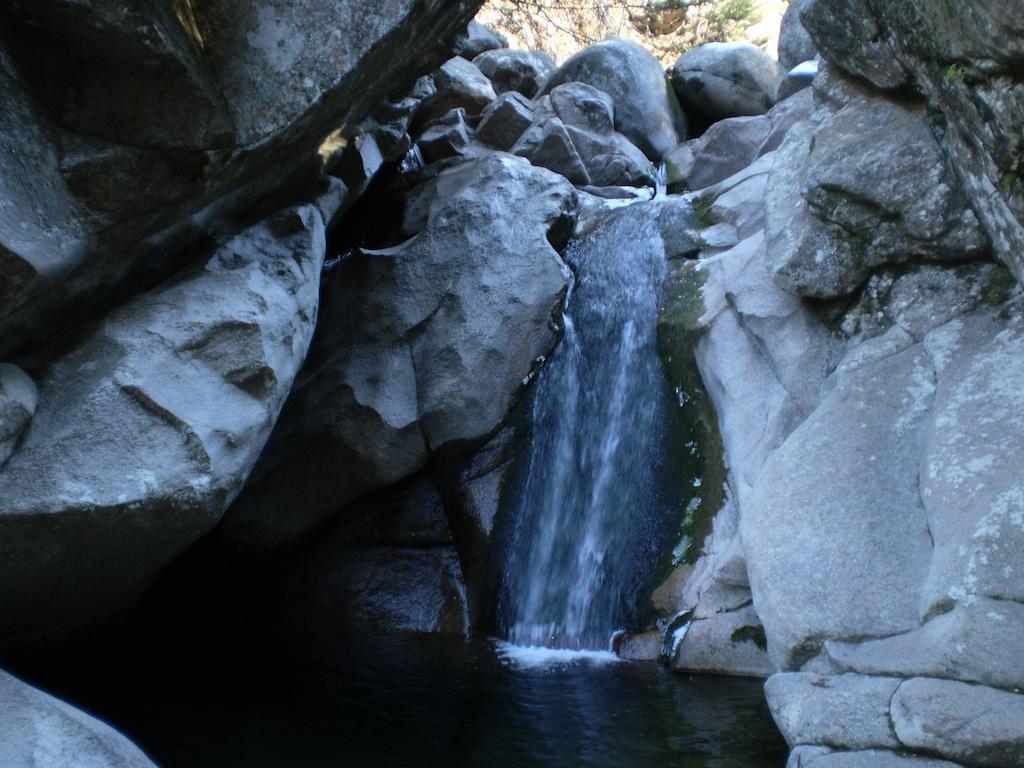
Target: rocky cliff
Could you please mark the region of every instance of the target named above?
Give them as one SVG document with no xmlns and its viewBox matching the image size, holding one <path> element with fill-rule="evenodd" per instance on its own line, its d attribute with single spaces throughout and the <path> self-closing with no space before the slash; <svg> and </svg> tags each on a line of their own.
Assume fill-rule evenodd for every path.
<svg viewBox="0 0 1024 768">
<path fill-rule="evenodd" d="M 478 2 L 302 2 L 9 0 L 0 18 L 0 380 L 0 652 L 61 647 L 128 613 L 159 575 L 197 541 L 246 578 L 209 586 L 288 633 L 330 642 L 346 632 L 464 632 L 492 628 L 495 572 L 522 432 L 518 403 L 557 344 L 574 276 L 560 256 L 568 241 L 656 193 L 664 163 L 669 194 L 644 209 L 668 268 L 657 346 L 681 410 L 665 454 L 678 462 L 680 540 L 643 625 L 616 640 L 620 656 L 663 660 L 678 670 L 767 677 L 767 701 L 793 751 L 790 766 L 1024 766 L 1024 491 L 1018 469 L 1024 450 L 1024 188 L 1018 180 L 1024 140 L 1024 11 L 1017 3 L 892 0 L 808 0 L 792 3 L 783 32 L 783 66 L 750 45 L 712 44 L 685 54 L 668 74 L 638 45 L 614 39 L 584 49 L 561 66 L 470 23 Z M 145 758 L 99 725 L 9 677 L 0 694 L 19 713 L 4 744 L 14 764 L 34 749 L 93 744 L 97 765 L 145 765 Z M 35 741 L 24 734 L 37 720 L 54 726 Z"/>
<path fill-rule="evenodd" d="M 691 621 L 674 663 L 690 667 L 750 669 L 725 639 L 751 609 L 764 626 L 769 705 L 793 750 L 790 766 L 1021 765 L 1024 761 L 1021 678 L 1021 482 L 1019 478 L 1021 390 L 1020 190 L 1016 184 L 1021 118 L 1019 73 L 1022 9 L 1016 5 L 811 0 L 797 16 L 822 57 L 809 117 L 792 129 L 773 157 L 693 195 L 708 212 L 708 236 L 728 230 L 732 249 L 710 248 L 693 267 L 679 270 L 666 325 L 698 335 L 696 362 L 717 414 L 728 470 L 728 500 L 682 597 Z M 706 172 L 725 154 L 755 156 L 760 137 L 738 122 L 726 140 L 726 122 L 715 127 L 730 152 L 697 145 L 692 166 Z M 748 581 L 751 603 L 725 600 Z M 717 645 L 706 640 L 715 624 L 722 627 Z"/>
</svg>

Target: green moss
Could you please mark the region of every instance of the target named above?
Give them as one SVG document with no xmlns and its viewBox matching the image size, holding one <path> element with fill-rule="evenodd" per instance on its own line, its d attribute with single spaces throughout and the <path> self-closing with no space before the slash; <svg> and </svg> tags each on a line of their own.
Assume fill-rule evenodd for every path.
<svg viewBox="0 0 1024 768">
<path fill-rule="evenodd" d="M 688 261 L 670 272 L 665 284 L 663 306 L 658 326 L 658 351 L 679 407 L 675 417 L 669 457 L 678 486 L 675 495 L 679 512 L 679 523 L 675 547 L 660 569 L 663 578 L 667 578 L 673 568 L 696 561 L 716 514 L 724 502 L 725 473 L 722 443 L 713 406 L 705 390 L 694 356 L 695 349 L 704 332 L 701 320 L 706 311 L 702 291 L 708 277 L 696 261 Z"/>
<path fill-rule="evenodd" d="M 706 193 L 694 199 L 691 203 L 699 228 L 705 229 L 721 222 L 713 211 L 713 207 L 717 199 L 717 195 L 710 193 Z"/>
<path fill-rule="evenodd" d="M 767 651 L 767 642 L 764 630 L 760 625 L 747 625 L 737 629 L 732 633 L 731 638 L 732 642 L 752 642 L 763 651 Z"/>
<path fill-rule="evenodd" d="M 955 83 L 960 85 L 964 84 L 966 73 L 965 68 L 959 64 L 955 63 L 945 67 L 942 71 L 943 79 L 948 83 Z"/>
<path fill-rule="evenodd" d="M 1010 171 L 1004 174 L 1000 183 L 1000 188 L 1004 195 L 1010 196 L 1009 195 L 1013 194 L 1020 180 L 1015 172 Z"/>
</svg>

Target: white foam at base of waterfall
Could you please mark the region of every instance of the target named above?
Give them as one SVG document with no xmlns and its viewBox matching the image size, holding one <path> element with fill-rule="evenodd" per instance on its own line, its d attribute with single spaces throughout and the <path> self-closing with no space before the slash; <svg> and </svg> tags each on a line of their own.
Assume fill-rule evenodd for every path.
<svg viewBox="0 0 1024 768">
<path fill-rule="evenodd" d="M 503 662 L 520 669 L 543 670 L 550 670 L 577 664 L 587 664 L 602 665 L 622 661 L 614 652 L 606 651 L 549 648 L 538 646 L 523 646 L 504 641 L 495 641 L 494 645 L 497 655 Z"/>
</svg>

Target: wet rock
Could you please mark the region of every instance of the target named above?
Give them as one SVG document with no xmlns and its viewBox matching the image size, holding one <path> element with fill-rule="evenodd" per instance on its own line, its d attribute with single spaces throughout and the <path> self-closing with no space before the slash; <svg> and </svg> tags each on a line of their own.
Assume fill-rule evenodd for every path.
<svg viewBox="0 0 1024 768">
<path fill-rule="evenodd" d="M 517 445 L 516 430 L 507 425 L 474 454 L 452 465 L 442 486 L 449 505 L 449 513 L 464 572 L 470 621 L 475 628 L 485 623 L 493 594 L 493 574 L 495 551 L 493 536 L 501 502 L 501 492 L 511 469 Z"/>
<path fill-rule="evenodd" d="M 786 73 L 778 62 L 755 46 L 747 43 L 708 43 L 683 54 L 671 70 L 672 86 L 687 114 L 692 114 L 707 123 L 733 117 L 765 114 L 774 104 L 779 86 Z"/>
<path fill-rule="evenodd" d="M 490 82 L 473 63 L 460 57 L 455 57 L 446 62 L 433 76 L 436 91 L 422 101 L 416 113 L 414 125 L 417 129 L 433 120 L 440 118 L 453 109 L 462 108 L 467 115 L 476 116 L 497 97 Z"/>
<path fill-rule="evenodd" d="M 470 21 L 466 29 L 457 36 L 454 42 L 453 49 L 454 54 L 471 61 L 487 51 L 498 49 L 508 49 L 509 41 L 505 36 L 488 26 L 476 21 Z"/>
<path fill-rule="evenodd" d="M 901 682 L 898 678 L 868 677 L 857 675 L 826 676 L 806 673 L 782 673 L 773 675 L 766 684 L 765 691 L 772 714 L 781 732 L 791 746 L 802 745 L 830 746 L 853 750 L 882 747 L 899 748 L 900 744 L 893 733 L 889 721 L 890 702 Z"/>
<path fill-rule="evenodd" d="M 622 659 L 634 661 L 654 661 L 658 659 L 661 653 L 663 642 L 662 633 L 656 630 L 641 633 L 624 635 L 616 640 L 614 652 Z"/>
<path fill-rule="evenodd" d="M 439 174 L 421 204 L 424 217 L 420 233 L 395 249 L 355 252 L 332 270 L 326 280 L 318 333 L 307 362 L 307 373 L 294 392 L 246 490 L 224 521 L 223 534 L 236 546 L 249 552 L 291 546 L 356 497 L 416 473 L 432 451 L 484 439 L 501 423 L 539 359 L 550 351 L 558 333 L 555 321 L 567 285 L 567 269 L 547 239 L 571 228 L 577 203 L 576 191 L 561 178 L 505 154 L 462 163 Z"/>
<path fill-rule="evenodd" d="M 202 269 L 182 274 L 173 282 L 141 295 L 104 320 L 67 354 L 51 365 L 39 383 L 39 405 L 13 456 L 0 473 L 0 614 L 4 642 L 23 641 L 42 634 L 57 634 L 78 622 L 108 615 L 130 601 L 167 563 L 214 526 L 249 474 L 290 389 L 313 334 L 325 244 L 322 218 L 313 207 L 287 210 L 243 232 L 219 248 Z"/>
<path fill-rule="evenodd" d="M 497 94 L 513 91 L 518 92 L 531 99 L 536 96 L 556 68 L 555 62 L 545 53 L 505 49 L 487 51 L 472 61 L 491 82 Z"/>
<path fill-rule="evenodd" d="M 4 714 L 0 721 L 0 763 L 8 768 L 63 768 L 70 765 L 88 766 L 92 768 L 154 768 L 154 764 L 129 739 L 101 721 L 19 680 L 0 669 L 0 706 Z"/>
<path fill-rule="evenodd" d="M 686 137 L 685 119 L 671 90 L 667 85 L 663 70 L 654 56 L 633 41 L 613 39 L 592 45 L 576 54 L 551 75 L 543 92 L 549 93 L 558 86 L 572 82 L 585 83 L 609 95 L 614 103 L 614 127 L 653 161 L 657 161 Z"/>
<path fill-rule="evenodd" d="M 750 165 L 757 157 L 772 127 L 769 118 L 762 116 L 732 118 L 718 122 L 699 138 L 685 143 L 665 157 L 670 191 L 703 189 L 726 179 Z"/>
<path fill-rule="evenodd" d="M 804 9 L 811 4 L 811 0 L 791 0 L 782 21 L 779 42 L 779 61 L 783 67 L 790 70 L 802 63 L 813 60 L 817 54 L 814 42 L 804 26 L 800 16 Z"/>
<path fill-rule="evenodd" d="M 38 402 L 38 394 L 34 383 L 31 378 L 14 365 L 0 363 L 0 469 L 14 451 L 18 439 L 34 413 Z"/>
<path fill-rule="evenodd" d="M 738 676 L 766 677 L 774 671 L 766 651 L 763 630 L 753 608 L 748 607 L 734 612 L 717 614 L 705 619 L 692 621 L 686 631 L 671 664 L 674 669 L 706 673 L 728 674 Z"/>
<path fill-rule="evenodd" d="M 1024 764 L 1024 695 L 950 680 L 915 678 L 902 683 L 892 699 L 892 722 L 896 734 L 904 745 L 952 759 L 970 765 L 1015 768 Z"/>
<path fill-rule="evenodd" d="M 477 129 L 477 136 L 479 140 L 499 150 L 510 151 L 520 137 L 532 123 L 534 118 L 534 103 L 517 92 L 508 92 L 501 95 L 482 112 Z"/>
</svg>

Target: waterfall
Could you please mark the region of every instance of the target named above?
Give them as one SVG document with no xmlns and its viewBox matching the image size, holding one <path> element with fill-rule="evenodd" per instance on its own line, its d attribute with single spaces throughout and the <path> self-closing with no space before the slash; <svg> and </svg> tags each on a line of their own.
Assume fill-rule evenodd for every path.
<svg viewBox="0 0 1024 768">
<path fill-rule="evenodd" d="M 499 600 L 499 624 L 511 643 L 567 648 L 606 648 L 614 631 L 633 619 L 653 562 L 659 528 L 669 516 L 657 493 L 659 441 L 670 408 L 667 387 L 656 349 L 656 328 L 661 288 L 666 270 L 664 247 L 656 225 L 653 203 L 641 203 L 607 212 L 591 233 L 569 244 L 565 257 L 577 276 L 564 316 L 564 339 L 539 376 L 530 402 L 529 435 L 520 453 L 511 491 L 513 528 Z"/>
</svg>

